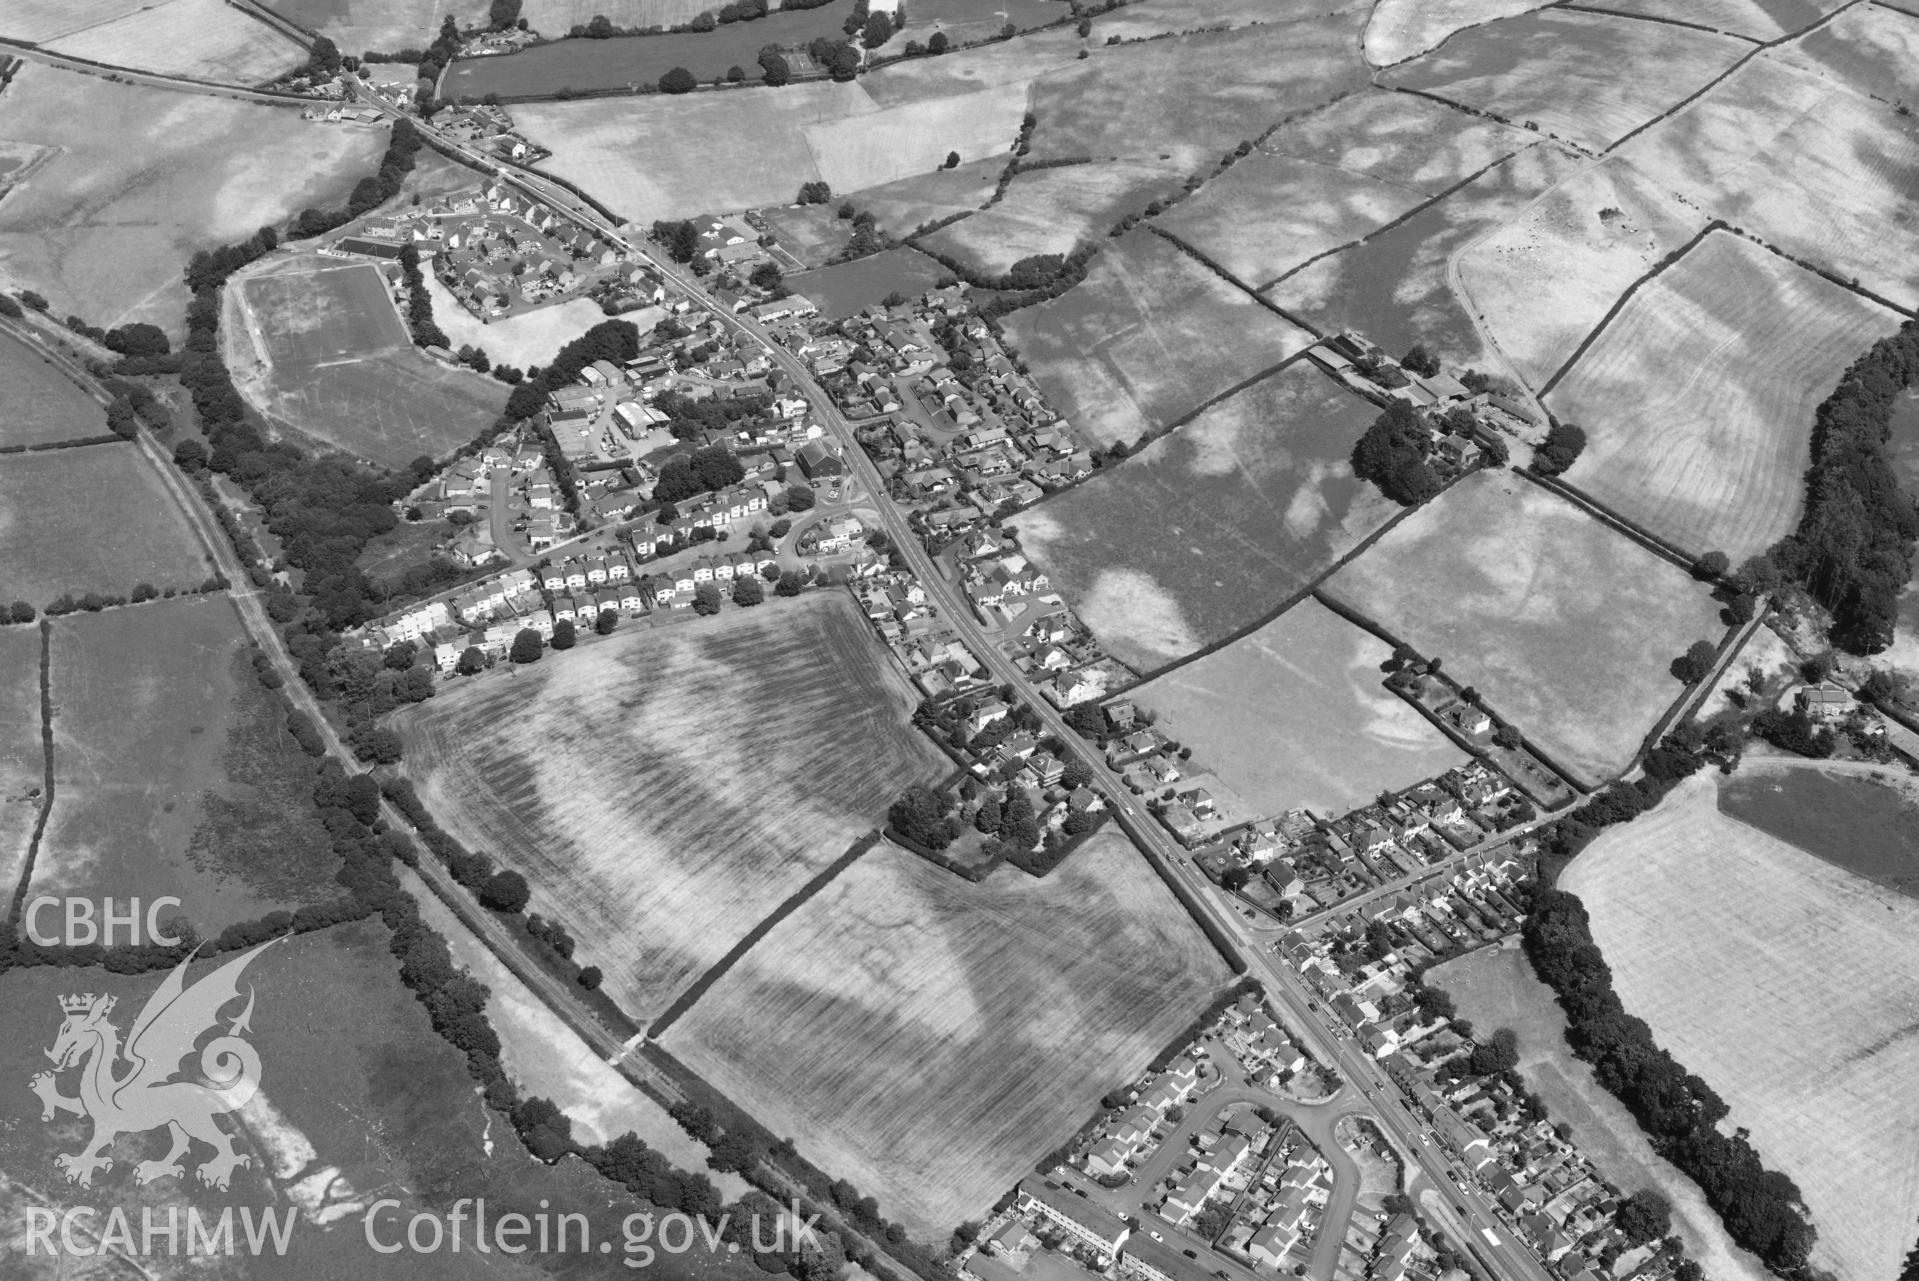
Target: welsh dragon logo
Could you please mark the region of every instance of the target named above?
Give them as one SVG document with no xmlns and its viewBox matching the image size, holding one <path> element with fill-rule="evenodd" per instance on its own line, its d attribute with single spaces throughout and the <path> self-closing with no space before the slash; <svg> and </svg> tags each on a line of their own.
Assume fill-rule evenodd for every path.
<svg viewBox="0 0 1919 1281">
<path fill-rule="evenodd" d="M 251 1164 L 251 1157 L 234 1151 L 232 1138 L 216 1126 L 214 1117 L 243 1107 L 259 1089 L 260 1055 L 241 1033 L 249 1032 L 254 1000 L 250 986 L 245 1007 L 226 1029 L 199 1050 L 199 1080 L 179 1078 L 182 1061 L 206 1032 L 218 1030 L 221 1009 L 239 997 L 240 973 L 269 943 L 250 949 L 188 988 L 184 977 L 192 956 L 174 969 L 142 1007 L 122 1046 L 118 1029 L 107 1019 L 117 1004 L 114 996 L 86 994 L 61 997 L 64 1020 L 52 1048 L 45 1052 L 55 1068 L 35 1074 L 29 1086 L 44 1104 L 43 1122 L 63 1112 L 93 1120 L 91 1141 L 78 1153 L 57 1155 L 54 1162 L 70 1183 L 91 1187 L 94 1174 L 114 1165 L 106 1153 L 119 1135 L 136 1135 L 164 1127 L 170 1132 L 171 1148 L 163 1158 L 135 1163 L 138 1184 L 186 1174 L 182 1162 L 196 1141 L 212 1146 L 215 1155 L 195 1169 L 201 1184 L 226 1190 L 236 1167 Z M 78 1097 L 60 1094 L 58 1075 L 78 1066 L 80 1073 Z"/>
</svg>

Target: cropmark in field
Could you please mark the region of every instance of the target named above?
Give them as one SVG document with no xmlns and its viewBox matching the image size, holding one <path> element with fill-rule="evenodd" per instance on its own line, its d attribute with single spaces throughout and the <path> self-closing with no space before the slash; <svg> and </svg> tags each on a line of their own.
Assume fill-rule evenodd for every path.
<svg viewBox="0 0 1919 1281">
<path fill-rule="evenodd" d="M 873 850 L 768 935 L 671 1029 L 663 1044 L 777 1133 L 795 1135 L 801 1154 L 877 1199 L 883 1212 L 923 1237 L 943 1237 L 957 1221 L 981 1217 L 994 1200 L 1091 1114 L 1101 1094 L 1135 1075 L 1228 975 L 1224 964 L 1132 846 L 1119 836 L 1103 834 L 1038 881 L 1005 867 L 977 885 L 886 844 Z"/>
<path fill-rule="evenodd" d="M 1897 103 L 1919 103 L 1919 17 L 1871 3 L 1850 8 L 1808 34 L 1771 52 L 1768 56 L 1797 67 L 1834 78 L 1852 88 Z"/>
<path fill-rule="evenodd" d="M 248 86 L 270 82 L 304 64 L 307 52 L 275 26 L 224 0 L 165 0 L 118 19 L 57 39 L 45 47 L 57 54 L 158 74 Z"/>
<path fill-rule="evenodd" d="M 1681 568 L 1655 555 L 1572 504 L 1509 472 L 1481 472 L 1467 477 L 1397 526 L 1327 583 L 1329 593 L 1429 657 L 1441 657 L 1450 676 L 1481 691 L 1490 706 L 1563 766 L 1591 784 L 1624 768 L 1659 717 L 1683 690 L 1666 669 L 1694 640 L 1718 640 L 1725 631 L 1710 595 Z"/>
<path fill-rule="evenodd" d="M 336 41 L 343 53 L 357 55 L 365 51 L 394 53 L 407 48 L 424 49 L 437 37 L 444 16 L 453 16 L 463 31 L 485 24 L 489 11 L 489 0 L 270 0 L 273 10 Z M 596 0 L 596 11 L 618 12 L 617 6 L 636 0 Z M 533 20 L 543 1 L 536 0 L 522 9 L 535 29 L 548 30 Z M 564 35 L 564 29 L 549 34 Z"/>
<path fill-rule="evenodd" d="M 0 629 L 0 900 L 9 906 L 24 871 L 26 858 L 44 803 L 46 757 L 42 732 L 41 677 L 42 637 L 37 626 L 16 626 Z"/>
<path fill-rule="evenodd" d="M 1605 8 L 1622 13 L 1693 24 L 1758 41 L 1772 41 L 1802 30 L 1842 5 L 1845 0 L 1607 0 Z"/>
<path fill-rule="evenodd" d="M 1210 407 L 1185 426 L 1124 462 L 1020 515 L 1015 523 L 1023 545 L 1114 656 L 1147 672 L 1245 628 L 1309 584 L 1400 509 L 1350 472 L 1350 450 L 1378 412 L 1301 361 Z"/>
<path fill-rule="evenodd" d="M 564 923 L 579 941 L 581 958 L 603 967 L 607 991 L 636 1018 L 652 1017 L 786 898 L 883 821 L 887 804 L 904 785 L 941 776 L 949 766 L 908 720 L 912 699 L 848 598 L 818 595 L 659 630 L 638 628 L 529 667 L 471 682 L 407 713 L 399 726 L 407 742 L 409 771 L 438 820 L 470 846 L 525 874 L 534 889 L 533 909 Z"/>
<path fill-rule="evenodd" d="M 1541 7 L 1547 0 L 1379 0 L 1372 12 L 1362 39 L 1366 60 L 1379 67 L 1404 62 L 1435 47 L 1463 29 L 1492 22 Z"/>
<path fill-rule="evenodd" d="M 1152 199 L 1169 199 L 1182 190 L 1182 179 L 1156 163 L 1124 161 L 1113 163 L 1075 165 L 1018 173 L 999 202 L 924 238 L 923 245 L 987 274 L 1002 273 L 1024 258 L 1041 254 L 1069 254 L 1079 243 L 1101 239 L 1124 214 L 1142 210 Z"/>
<path fill-rule="evenodd" d="M 1727 232 L 1715 232 L 1630 300 L 1547 399 L 1558 417 L 1586 427 L 1589 445 L 1566 479 L 1610 507 L 1690 552 L 1723 551 L 1736 562 L 1767 548 L 1795 526 L 1808 464 L 1814 412 L 1862 350 L 1898 330 L 1902 317 Z"/>
<path fill-rule="evenodd" d="M 1719 1093 L 1768 1163 L 1796 1181 L 1819 1233 L 1811 1264 L 1842 1276 L 1891 1276 L 1912 1243 L 1912 1225 L 1919 1210 L 1919 1098 L 1911 1089 L 1919 1064 L 1919 905 L 1719 813 L 1714 778 L 1702 773 L 1687 780 L 1651 813 L 1606 831 L 1563 872 L 1560 885 L 1583 900 L 1625 1010 L 1649 1022 L 1657 1042 Z"/>
</svg>

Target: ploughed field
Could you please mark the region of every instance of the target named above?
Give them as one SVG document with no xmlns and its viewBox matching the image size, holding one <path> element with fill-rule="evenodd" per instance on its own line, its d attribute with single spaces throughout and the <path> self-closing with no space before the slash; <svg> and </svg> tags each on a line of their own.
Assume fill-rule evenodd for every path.
<svg viewBox="0 0 1919 1281">
<path fill-rule="evenodd" d="M 104 435 L 108 432 L 103 409 L 28 343 L 0 333 L 0 447 L 42 444 Z"/>
</svg>

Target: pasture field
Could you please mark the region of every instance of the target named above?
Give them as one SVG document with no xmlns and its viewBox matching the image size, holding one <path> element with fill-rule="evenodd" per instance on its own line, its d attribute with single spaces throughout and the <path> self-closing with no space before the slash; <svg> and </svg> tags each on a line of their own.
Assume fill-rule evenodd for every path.
<svg viewBox="0 0 1919 1281">
<path fill-rule="evenodd" d="M 1359 239 L 1499 160 L 1533 144 L 1533 135 L 1490 121 L 1467 119 L 1441 104 L 1407 95 L 1370 93 L 1353 96 L 1277 130 L 1253 152 L 1156 222 L 1256 289 L 1318 255 Z"/>
<path fill-rule="evenodd" d="M 1363 34 L 1363 47 L 1366 59 L 1377 67 L 1404 62 L 1443 43 L 1459 31 L 1524 13 L 1542 6 L 1547 0 L 1379 0 Z"/>
<path fill-rule="evenodd" d="M 1517 372 L 1534 388 L 1545 385 L 1593 331 L 1627 289 L 1694 236 L 1708 221 L 1699 211 L 1682 204 L 1627 165 L 1613 159 L 1572 177 L 1459 256 L 1459 279 Z"/>
<path fill-rule="evenodd" d="M 1063 27 L 942 55 L 893 63 L 861 77 L 860 83 L 877 104 L 888 106 L 954 96 L 1004 84 L 1028 85 L 1047 72 L 1076 65 L 1079 52 L 1092 42 L 1079 37 L 1073 27 Z M 1109 56 L 1104 49 L 1090 49 L 1090 61 Z M 909 22 L 914 16 L 909 2 Z"/>
<path fill-rule="evenodd" d="M 896 290 L 912 297 L 934 286 L 938 280 L 951 274 L 937 262 L 912 249 L 901 247 L 843 264 L 788 276 L 785 285 L 813 302 L 827 319 L 840 319 L 881 301 Z"/>
<path fill-rule="evenodd" d="M 1623 147 L 1619 153 L 1649 177 L 1700 208 L 1793 255 L 1849 279 L 1905 308 L 1919 307 L 1919 124 L 1832 79 L 1759 57 L 1682 112 Z"/>
<path fill-rule="evenodd" d="M 107 431 L 104 410 L 28 343 L 0 333 L 0 446 L 30 445 L 102 435 Z"/>
<path fill-rule="evenodd" d="M 558 38 L 576 25 L 588 23 L 595 16 L 604 15 L 618 28 L 668 27 L 689 22 L 701 12 L 714 8 L 710 0 L 529 0 L 521 10 L 532 28 L 549 38 Z"/>
<path fill-rule="evenodd" d="M 1128 441 L 1172 424 L 1210 397 L 1253 377 L 1309 346 L 1313 335 L 1265 308 L 1165 240 L 1141 228 L 1106 243 L 1082 283 L 1059 297 L 1015 312 L 1006 319 L 1006 331 L 1052 403 L 1086 436 L 1100 444 Z"/>
<path fill-rule="evenodd" d="M 433 300 L 435 321 L 449 337 L 452 350 L 468 344 L 483 348 L 494 363 L 519 367 L 550 362 L 563 345 L 607 318 L 597 303 L 587 298 L 578 298 L 511 316 L 484 321 L 472 314 L 429 272 L 424 273 L 428 292 Z M 491 404 L 492 388 L 470 375 L 458 375 L 453 381 L 458 385 L 486 393 L 475 397 Z M 638 322 L 643 316 L 632 312 L 625 318 Z M 441 367 L 428 361 L 428 368 L 438 371 Z"/>
<path fill-rule="evenodd" d="M 0 200 L 0 278 L 8 289 L 34 287 L 50 299 L 55 314 L 77 313 L 103 328 L 143 319 L 179 334 L 188 298 L 181 271 L 194 250 L 241 239 L 306 207 L 338 205 L 358 180 L 372 173 L 386 142 L 383 129 L 302 121 L 297 110 L 119 83 L 29 63 L 14 78 L 0 124 L 0 138 L 60 149 L 62 154 Z"/>
<path fill-rule="evenodd" d="M 1551 1123 L 1571 1125 L 1573 1142 L 1595 1163 L 1603 1177 L 1627 1195 L 1649 1187 L 1666 1197 L 1673 1209 L 1673 1229 L 1689 1255 L 1714 1277 L 1732 1281 L 1768 1281 L 1772 1275 L 1754 1255 L 1734 1245 L 1695 1181 L 1657 1154 L 1629 1111 L 1596 1080 L 1590 1066 L 1573 1054 L 1565 1039 L 1566 1020 L 1553 991 L 1537 978 L 1523 952 L 1514 947 L 1481 950 L 1434 967 L 1427 981 L 1451 994 L 1461 1017 L 1469 1020 L 1480 1037 L 1504 1027 L 1517 1033 L 1518 1072 L 1545 1105 Z"/>
<path fill-rule="evenodd" d="M 1227 975 L 1226 967 L 1135 849 L 1123 837 L 1102 834 L 1042 880 L 1005 868 L 975 885 L 890 845 L 877 846 L 760 942 L 668 1032 L 663 1045 L 777 1133 L 797 1136 L 800 1153 L 877 1199 L 883 1212 L 923 1238 L 939 1238 L 964 1218 L 974 1218 L 1096 1109 L 1099 1096 L 1140 1070 Z"/>
<path fill-rule="evenodd" d="M 652 1017 L 776 906 L 877 824 L 900 787 L 942 775 L 946 760 L 907 722 L 912 699 L 849 599 L 820 595 L 661 630 L 637 629 L 512 675 L 476 681 L 406 713 L 400 723 L 419 793 L 449 831 L 526 875 L 534 890 L 533 909 L 564 922 L 580 942 L 580 956 L 606 971 L 606 991 L 637 1019 Z M 768 768 L 774 743 L 791 769 Z"/>
<path fill-rule="evenodd" d="M 1609 506 L 1690 552 L 1723 551 L 1736 563 L 1767 548 L 1796 526 L 1815 411 L 1853 361 L 1876 340 L 1896 332 L 1903 317 L 1727 232 L 1716 232 L 1634 296 L 1548 397 L 1553 413 L 1587 427 L 1589 446 L 1566 479 Z"/>
<path fill-rule="evenodd" d="M 837 217 L 838 202 L 828 204 L 786 205 L 759 210 L 766 223 L 768 232 L 775 237 L 780 248 L 812 267 L 817 267 L 846 246 L 851 234 L 851 223 Z"/>
<path fill-rule="evenodd" d="M 1311 582 L 1400 509 L 1352 474 L 1348 460 L 1354 444 L 1378 412 L 1302 361 L 1227 398 L 1122 464 L 1019 515 L 1015 524 L 1023 544 L 1112 654 L 1145 672 L 1235 633 Z"/>
<path fill-rule="evenodd" d="M 383 466 L 402 466 L 421 454 L 440 455 L 470 440 L 498 416 L 508 389 L 494 379 L 438 364 L 414 348 L 377 269 L 368 264 L 313 269 L 313 258 L 274 259 L 234 280 L 223 296 L 222 338 L 225 356 L 239 390 L 276 426 Z M 522 352 L 470 318 L 466 328 L 456 318 L 467 315 L 443 289 L 437 296 L 435 315 L 456 343 L 470 340 L 467 329 L 496 340 L 488 349 L 495 359 L 512 363 Z M 549 359 L 560 343 L 601 318 L 597 305 L 588 304 L 594 319 L 560 333 L 550 345 L 538 345 L 538 360 Z M 578 315 L 563 308 L 531 313 L 539 325 L 566 324 Z M 527 326 L 521 336 L 546 338 Z"/>
<path fill-rule="evenodd" d="M 819 175 L 838 192 L 874 186 L 938 169 L 953 151 L 965 162 L 1008 155 L 1019 132 L 1027 103 L 1023 86 L 1007 83 L 968 94 L 889 107 L 874 114 L 808 123 L 802 130 Z"/>
<path fill-rule="evenodd" d="M 45 757 L 42 734 L 40 684 L 42 639 L 38 626 L 13 626 L 0 630 L 0 894 L 8 904 L 24 870 L 24 862 L 44 799 Z"/>
<path fill-rule="evenodd" d="M 1435 95 L 1518 125 L 1535 122 L 1541 131 L 1594 151 L 1603 150 L 1713 79 L 1754 47 L 1748 41 L 1677 26 L 1549 8 L 1460 33 L 1436 51 L 1388 73 L 1385 84 Z M 1617 74 L 1622 65 L 1635 68 L 1633 75 Z"/>
<path fill-rule="evenodd" d="M 908 24 L 893 40 L 901 46 L 908 40 L 926 41 L 935 31 L 944 31 L 951 43 L 960 44 L 986 40 L 998 35 L 1007 22 L 1012 22 L 1019 31 L 1027 31 L 1071 16 L 1071 7 L 1063 0 L 923 0 L 907 6 Z M 887 52 L 896 52 L 889 44 Z"/>
<path fill-rule="evenodd" d="M 334 39 L 344 53 L 357 55 L 366 51 L 393 53 L 407 48 L 424 49 L 436 38 L 443 16 L 454 15 L 463 29 L 484 24 L 488 11 L 488 0 L 265 0 L 273 10 L 284 17 Z M 604 12 L 623 0 L 603 0 Z M 535 6 L 527 6 L 527 15 L 532 18 Z"/>
<path fill-rule="evenodd" d="M 1919 1013 L 1919 905 L 1720 813 L 1713 777 L 1694 775 L 1645 816 L 1607 830 L 1566 869 L 1559 884 L 1582 899 L 1626 1011 L 1649 1022 L 1657 1042 L 1717 1091 L 1731 1109 L 1726 1124 L 1746 1128 L 1765 1161 L 1797 1182 L 1819 1234 L 1811 1264 L 1844 1276 L 1887 1276 L 1910 1247 L 1913 1207 L 1919 1204 L 1919 1101 L 1909 1087 L 1919 1072 L 1919 1039 L 1910 1034 Z"/>
<path fill-rule="evenodd" d="M 1454 254 L 1477 238 L 1519 217 L 1534 199 L 1577 170 L 1576 160 L 1555 145 L 1540 145 L 1521 152 L 1446 198 L 1365 242 L 1332 254 L 1280 279 L 1261 293 L 1326 332 L 1355 329 L 1391 351 L 1401 352 L 1420 341 L 1450 363 L 1499 370 L 1498 357 L 1486 348 L 1465 300 L 1454 290 L 1450 268 Z"/>
<path fill-rule="evenodd" d="M 1384 688 L 1380 664 L 1390 656 L 1392 648 L 1309 597 L 1258 631 L 1133 690 L 1128 697 L 1160 714 L 1159 728 L 1186 746 L 1260 813 L 1279 813 L 1300 805 L 1330 819 L 1370 802 L 1383 790 L 1400 790 L 1466 762 L 1468 757 L 1410 705 Z"/>
<path fill-rule="evenodd" d="M 872 212 L 880 228 L 901 237 L 922 225 L 965 210 L 976 210 L 990 198 L 1005 164 L 998 158 L 963 163 L 952 170 L 937 170 L 854 192 L 849 195 L 859 209 Z"/>
<path fill-rule="evenodd" d="M 815 82 L 785 86 L 777 91 L 741 90 L 676 98 L 667 95 L 515 105 L 511 114 L 526 136 L 554 152 L 540 167 L 579 185 L 630 222 L 645 226 L 655 220 L 792 202 L 803 183 L 820 179 L 803 131 L 805 125 L 879 110 L 862 85 Z"/>
<path fill-rule="evenodd" d="M 49 684 L 53 709 L 55 795 L 31 881 L 35 893 L 181 898 L 181 911 L 204 935 L 272 910 L 336 899 L 338 862 L 309 802 L 313 765 L 285 731 L 283 705 L 259 685 L 245 656 L 245 633 L 231 603 L 221 595 L 60 617 L 52 623 Z"/>
<path fill-rule="evenodd" d="M 1913 103 L 1919 100 L 1919 19 L 1872 3 L 1847 10 L 1816 30 L 1766 55 L 1797 67 L 1836 78 L 1856 90 L 1896 102 Z"/>
<path fill-rule="evenodd" d="M 278 29 L 223 0 L 166 0 L 121 18 L 64 36 L 45 45 L 53 53 L 159 74 L 250 86 L 270 82 L 306 63 L 306 50 Z"/>
<path fill-rule="evenodd" d="M 113 21 L 139 8 L 143 0 L 13 0 L 0 18 L 0 37 L 21 42 L 43 43 L 92 26 Z"/>
<path fill-rule="evenodd" d="M 1087 164 L 1033 171 L 1016 176 L 999 203 L 926 238 L 925 244 L 989 274 L 1004 272 L 1020 259 L 1039 254 L 1069 254 L 1078 243 L 1103 236 L 1122 215 L 1141 209 L 1153 199 L 1170 197 L 1183 189 L 1180 179 L 1157 165 L 1124 161 L 1110 164 Z"/>
<path fill-rule="evenodd" d="M 133 443 L 114 442 L 67 450 L 0 457 L 0 558 L 7 597 L 42 607 L 64 594 L 127 594 L 142 581 L 160 588 L 198 586 L 214 569 L 195 532 L 158 475 Z M 113 519 L 100 519 L 102 504 L 111 508 Z"/>
<path fill-rule="evenodd" d="M 1772 41 L 1802 30 L 1842 5 L 1843 0 L 1609 0 L 1605 7 L 1622 13 L 1682 21 L 1757 41 Z"/>
<path fill-rule="evenodd" d="M 1162 35 L 1288 22 L 1364 7 L 1362 0 L 1345 0 L 1340 4 L 1329 0 L 1138 0 L 1096 16 L 1092 38 L 1096 46 L 1115 36 L 1122 41 L 1139 40 Z"/>
<path fill-rule="evenodd" d="M 1588 784 L 1623 770 L 1654 723 L 1682 691 L 1666 665 L 1697 639 L 1719 640 L 1724 630 L 1708 592 L 1682 569 L 1654 555 L 1562 499 L 1506 471 L 1470 475 L 1404 521 L 1329 581 L 1327 590 L 1428 657 L 1440 656 L 1455 679 L 1480 689 L 1490 706 Z"/>
<path fill-rule="evenodd" d="M 1881 775 L 1839 774 L 1772 757 L 1748 756 L 1742 771 L 1721 783 L 1717 800 L 1721 812 L 1844 870 L 1912 898 L 1919 898 L 1919 811 L 1909 777 L 1891 768 Z"/>
</svg>

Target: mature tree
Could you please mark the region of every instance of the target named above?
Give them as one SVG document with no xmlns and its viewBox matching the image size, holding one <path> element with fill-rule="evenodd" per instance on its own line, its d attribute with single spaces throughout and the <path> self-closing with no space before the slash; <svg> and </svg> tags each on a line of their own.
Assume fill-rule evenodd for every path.
<svg viewBox="0 0 1919 1281">
<path fill-rule="evenodd" d="M 741 83 L 746 78 L 744 68 L 736 64 L 730 67 L 726 73 L 726 78 L 729 83 Z"/>
<path fill-rule="evenodd" d="M 1720 578 L 1727 573 L 1730 565 L 1729 557 L 1723 552 L 1714 550 L 1703 554 L 1695 560 L 1691 569 L 1694 577 L 1703 581 Z"/>
<path fill-rule="evenodd" d="M 797 571 L 787 570 L 780 575 L 775 591 L 777 595 L 784 597 L 792 597 L 801 594 L 805 585 L 804 577 Z"/>
<path fill-rule="evenodd" d="M 869 49 L 877 49 L 886 43 L 895 32 L 890 15 L 883 12 L 873 12 L 868 15 L 861 36 L 862 43 Z"/>
<path fill-rule="evenodd" d="M 757 61 L 762 69 L 764 84 L 776 87 L 788 83 L 791 78 L 791 71 L 789 62 L 775 50 L 762 50 Z"/>
<path fill-rule="evenodd" d="M 685 68 L 676 66 L 661 76 L 659 86 L 660 92 L 677 95 L 689 93 L 696 87 L 697 81 L 691 72 Z"/>
<path fill-rule="evenodd" d="M 457 673 L 464 675 L 477 674 L 485 669 L 487 660 L 484 652 L 479 646 L 469 646 L 462 653 L 456 665 Z"/>
<path fill-rule="evenodd" d="M 530 886 L 520 873 L 510 870 L 500 870 L 489 877 L 480 891 L 482 905 L 494 911 L 505 913 L 514 913 L 523 911 L 530 899 Z"/>
<path fill-rule="evenodd" d="M 539 631 L 532 628 L 523 628 L 516 635 L 509 652 L 509 659 L 516 664 L 525 664 L 538 661 L 542 656 L 544 649 L 544 641 Z"/>
<path fill-rule="evenodd" d="M 557 651 L 570 650 L 577 642 L 577 631 L 574 619 L 566 618 L 557 621 L 550 641 L 551 648 Z"/>
<path fill-rule="evenodd" d="M 940 850 L 951 844 L 956 834 L 956 825 L 948 816 L 949 798 L 944 794 L 924 785 L 909 786 L 893 803 L 888 812 L 888 824 L 906 838 L 935 850 Z"/>
<path fill-rule="evenodd" d="M 611 609 L 604 609 L 599 612 L 595 621 L 595 633 L 602 636 L 612 634 L 616 629 L 620 618 L 619 611 Z"/>
<path fill-rule="evenodd" d="M 1711 671 L 1716 655 L 1716 648 L 1710 641 L 1700 640 L 1693 643 L 1685 654 L 1673 660 L 1670 669 L 1673 675 L 1683 683 L 1690 685 L 1702 680 Z"/>
<path fill-rule="evenodd" d="M 756 265 L 748 277 L 753 287 L 772 292 L 780 287 L 783 277 L 777 265 L 768 261 Z"/>
<path fill-rule="evenodd" d="M 1578 424 L 1567 422 L 1554 422 L 1549 429 L 1547 437 L 1535 452 L 1532 470 L 1539 475 L 1553 477 L 1564 473 L 1579 457 L 1586 445 L 1586 433 Z"/>
<path fill-rule="evenodd" d="M 1620 1203 L 1617 1213 L 1617 1224 L 1635 1246 L 1666 1237 L 1671 1228 L 1671 1206 L 1660 1193 L 1649 1187 L 1636 1192 Z"/>
<path fill-rule="evenodd" d="M 598 990 L 603 982 L 603 973 L 599 966 L 587 966 L 582 968 L 577 978 L 580 987 L 589 992 Z"/>
<path fill-rule="evenodd" d="M 697 584 L 692 607 L 696 614 L 711 615 L 721 612 L 722 596 L 717 584 L 708 581 Z"/>
<path fill-rule="evenodd" d="M 948 36 L 942 31 L 937 31 L 927 41 L 927 52 L 935 56 L 946 52 L 950 44 Z"/>
<path fill-rule="evenodd" d="M 795 484 L 788 487 L 784 493 L 789 511 L 803 512 L 812 508 L 817 501 L 815 493 L 809 486 L 802 484 Z"/>
<path fill-rule="evenodd" d="M 735 576 L 732 597 L 735 604 L 745 607 L 755 606 L 763 602 L 765 595 L 765 590 L 760 578 L 748 574 L 741 574 Z"/>
<path fill-rule="evenodd" d="M 1474 1075 L 1488 1075 L 1508 1071 L 1517 1066 L 1518 1061 L 1516 1032 L 1509 1028 L 1501 1028 L 1494 1032 L 1490 1038 L 1476 1046 L 1467 1060 L 1467 1068 Z"/>
<path fill-rule="evenodd" d="M 1415 410 L 1403 402 L 1396 401 L 1381 414 L 1356 443 L 1350 462 L 1356 475 L 1377 485 L 1386 496 L 1406 506 L 1417 505 L 1435 496 L 1442 486 L 1427 461 L 1431 435 Z"/>
<path fill-rule="evenodd" d="M 949 169 L 958 167 L 961 162 L 960 154 L 956 151 L 949 151 L 943 167 Z"/>
</svg>

